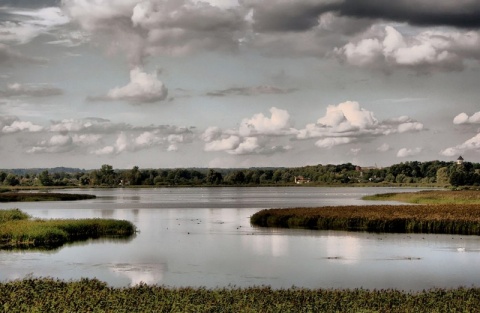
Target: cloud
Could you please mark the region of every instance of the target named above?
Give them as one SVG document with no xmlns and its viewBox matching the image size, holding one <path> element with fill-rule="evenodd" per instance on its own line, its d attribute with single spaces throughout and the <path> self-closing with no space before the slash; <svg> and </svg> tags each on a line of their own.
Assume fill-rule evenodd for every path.
<svg viewBox="0 0 480 313">
<path fill-rule="evenodd" d="M 453 123 L 458 125 L 461 124 L 479 124 L 480 122 L 480 112 L 476 112 L 471 116 L 469 116 L 465 113 L 461 113 L 456 116 L 453 120 Z"/>
<path fill-rule="evenodd" d="M 108 37 L 103 43 L 112 43 L 106 48 L 112 52 L 120 51 L 125 54 L 133 67 L 143 64 L 144 57 L 163 55 L 183 55 L 195 52 L 208 50 L 233 52 L 238 49 L 240 34 L 245 25 L 244 14 L 242 10 L 213 5 L 202 1 L 191 1 L 187 0 L 171 1 L 149 0 L 142 1 L 132 0 L 117 1 L 113 0 L 102 1 L 88 0 L 63 0 L 63 8 L 71 20 L 79 24 L 83 30 L 90 32 L 99 42 Z"/>
<path fill-rule="evenodd" d="M 251 118 L 246 118 L 241 121 L 238 130 L 230 129 L 224 131 L 217 127 L 209 127 L 201 134 L 200 138 L 205 141 L 204 150 L 209 152 L 218 151 L 222 151 L 234 155 L 259 154 L 270 154 L 287 151 L 292 148 L 289 146 L 278 145 L 272 146 L 270 145 L 272 138 L 279 137 L 295 134 L 296 130 L 290 127 L 290 116 L 288 112 L 284 110 L 273 107 L 270 110 L 272 116 L 268 117 L 261 113 L 254 114 Z"/>
<path fill-rule="evenodd" d="M 210 92 L 207 93 L 207 96 L 221 97 L 226 96 L 253 96 L 265 94 L 285 94 L 290 93 L 295 91 L 295 89 L 284 89 L 273 86 L 261 85 L 261 86 L 229 88 L 227 89 Z"/>
<path fill-rule="evenodd" d="M 399 158 L 403 158 L 415 156 L 419 155 L 422 151 L 422 148 L 418 147 L 410 149 L 406 148 L 401 148 L 397 153 L 397 157 Z"/>
<path fill-rule="evenodd" d="M 191 128 L 168 125 L 151 125 L 139 127 L 124 123 L 114 123 L 108 120 L 100 118 L 66 119 L 59 121 L 51 121 L 51 126 L 40 128 L 34 125 L 28 128 L 29 124 L 22 124 L 14 123 L 18 120 L 14 117 L 4 117 L 0 119 L 0 126 L 9 132 L 18 131 L 34 131 L 38 132 L 43 136 L 47 135 L 49 137 L 39 140 L 26 151 L 30 153 L 65 153 L 70 152 L 80 154 L 112 155 L 159 147 L 170 148 L 174 146 L 178 149 L 180 145 L 185 145 L 191 143 L 194 137 L 194 133 Z"/>
<path fill-rule="evenodd" d="M 459 28 L 480 28 L 480 22 L 478 18 L 480 14 L 480 5 L 477 1 L 463 0 L 453 3 L 448 0 L 398 0 L 391 4 L 375 0 L 362 0 L 314 1 L 310 0 L 296 1 L 275 0 L 267 1 L 259 1 L 248 0 L 241 2 L 252 10 L 252 17 L 253 27 L 256 32 L 296 32 L 307 31 L 318 26 L 320 17 L 325 14 L 332 13 L 342 17 L 346 17 L 351 19 L 380 20 L 408 23 L 412 25 L 429 26 L 451 26 Z"/>
<path fill-rule="evenodd" d="M 211 142 L 218 139 L 222 136 L 222 130 L 218 127 L 212 126 L 210 127 L 209 127 L 202 133 L 200 137 L 203 141 L 207 142 Z"/>
<path fill-rule="evenodd" d="M 119 53 L 124 55 L 132 68 L 143 65 L 146 58 L 158 56 L 179 56 L 203 52 L 240 53 L 244 51 L 259 52 L 268 56 L 325 58 L 333 55 L 349 65 L 387 70 L 398 67 L 410 69 L 421 73 L 439 70 L 446 71 L 460 71 L 471 61 L 480 59 L 479 20 L 479 5 L 472 0 L 462 0 L 454 5 L 447 0 L 422 0 L 418 3 L 411 0 L 401 0 L 390 6 L 375 0 L 356 1 L 352 0 L 274 0 L 268 1 L 242 0 L 236 4 L 214 1 L 181 0 L 177 1 L 153 0 L 98 1 L 94 0 L 63 0 L 62 9 L 71 22 L 80 26 L 82 37 L 92 37 L 92 41 L 105 46 L 108 54 Z M 278 90 L 269 86 L 259 86 L 268 88 L 264 90 L 253 87 L 232 88 L 210 92 L 208 96 L 247 95 L 292 92 L 288 90 Z M 439 28 L 422 32 L 415 25 L 453 26 L 457 28 Z M 68 38 L 59 38 L 56 43 L 72 44 Z M 400 25 L 397 22 L 410 23 L 394 27 L 386 24 Z"/>
<path fill-rule="evenodd" d="M 232 151 L 236 149 L 240 144 L 242 142 L 240 137 L 238 136 L 233 136 L 233 135 L 226 138 L 219 139 L 211 141 L 206 143 L 204 149 L 206 151 Z"/>
<path fill-rule="evenodd" d="M 339 1 L 286 1 L 280 0 L 278 1 L 244 1 L 252 12 L 252 16 L 253 28 L 255 32 L 285 32 L 289 31 L 296 32 L 306 31 L 318 25 L 319 15 L 330 11 L 336 7 L 331 4 Z"/>
<path fill-rule="evenodd" d="M 371 139 L 378 136 L 383 136 L 398 133 L 402 133 L 423 130 L 423 124 L 412 119 L 407 116 L 404 116 L 383 121 L 378 121 L 373 112 L 361 108 L 360 103 L 353 101 L 348 101 L 335 105 L 328 105 L 325 116 L 319 118 L 315 124 L 308 124 L 297 132 L 297 139 L 322 138 L 343 138 L 340 140 L 331 140 L 319 141 L 317 146 L 322 147 L 331 147 L 335 145 L 348 143 L 360 139 Z"/>
<path fill-rule="evenodd" d="M 5 97 L 18 97 L 22 96 L 37 97 L 46 97 L 55 96 L 63 94 L 63 91 L 60 89 L 52 86 L 48 84 L 31 84 L 23 85 L 18 83 L 14 83 L 8 85 L 6 90 L 0 90 L 0 96 Z"/>
<path fill-rule="evenodd" d="M 290 114 L 285 110 L 279 109 L 275 107 L 270 108 L 271 117 L 267 117 L 260 113 L 256 114 L 251 118 L 243 119 L 239 127 L 239 134 L 244 137 L 248 136 L 257 135 L 281 135 L 290 134 L 295 131 L 290 128 L 289 122 Z"/>
<path fill-rule="evenodd" d="M 17 117 L 9 116 L 0 116 L 0 125 L 1 133 L 8 134 L 16 133 L 21 132 L 39 132 L 43 130 L 43 126 L 36 125 L 29 121 L 20 121 Z"/>
<path fill-rule="evenodd" d="M 21 63 L 34 64 L 44 64 L 48 62 L 44 59 L 40 58 L 29 57 L 22 54 L 16 51 L 11 49 L 11 47 L 2 43 L 0 43 L 0 65 L 4 64 L 5 65 L 13 65 Z"/>
<path fill-rule="evenodd" d="M 314 143 L 316 144 L 314 145 L 320 148 L 324 148 L 329 149 L 335 146 L 347 144 L 352 142 L 356 140 L 354 138 L 346 137 L 329 137 L 331 138 L 327 138 L 321 139 Z"/>
<path fill-rule="evenodd" d="M 42 34 L 50 33 L 54 28 L 70 23 L 69 18 L 63 14 L 62 10 L 58 7 L 49 7 L 37 9 L 5 9 L 0 7 L 0 13 L 7 14 L 8 21 L 0 22 L 0 42 L 11 42 L 17 44 L 26 44 Z"/>
<path fill-rule="evenodd" d="M 147 74 L 137 67 L 130 71 L 130 83 L 122 87 L 116 87 L 110 90 L 106 95 L 98 97 L 89 97 L 88 99 L 92 101 L 114 101 L 118 100 L 122 101 L 126 101 L 133 104 L 140 104 L 157 102 L 165 100 L 169 92 L 162 82 L 157 79 L 157 75 L 155 72 L 151 74 Z"/>
<path fill-rule="evenodd" d="M 458 71 L 463 69 L 467 60 L 480 60 L 480 33 L 475 31 L 431 30 L 424 31 L 417 34 L 402 34 L 396 28 L 386 25 L 383 29 L 378 26 L 373 26 L 356 41 L 349 42 L 340 48 L 335 48 L 336 55 L 342 60 L 352 65 L 362 67 L 392 68 L 396 67 L 409 68 L 419 72 L 442 71 Z"/>
<path fill-rule="evenodd" d="M 40 141 L 37 145 L 27 150 L 27 153 L 33 154 L 40 153 L 61 153 L 73 150 L 73 141 L 71 137 L 67 135 L 58 134 L 51 137 L 47 140 Z"/>
<path fill-rule="evenodd" d="M 351 148 L 350 150 L 350 154 L 356 156 L 360 153 L 362 149 L 360 148 Z"/>
<path fill-rule="evenodd" d="M 358 102 L 348 101 L 335 105 L 329 105 L 326 110 L 326 114 L 318 119 L 316 123 L 308 124 L 303 129 L 296 129 L 290 125 L 290 115 L 288 111 L 272 107 L 270 111 L 272 116 L 266 116 L 262 113 L 255 114 L 250 118 L 244 118 L 240 123 L 237 129 L 231 129 L 223 130 L 217 127 L 209 127 L 199 136 L 205 142 L 204 151 L 222 151 L 232 154 L 269 154 L 286 151 L 292 149 L 291 145 L 279 144 L 271 144 L 274 142 L 311 139 L 316 138 L 315 146 L 324 149 L 330 149 L 337 146 L 360 142 L 370 141 L 378 137 L 411 132 L 416 132 L 425 130 L 423 124 L 414 120 L 407 116 L 402 116 L 383 121 L 379 121 L 372 112 L 362 108 Z M 391 149 L 387 144 L 381 147 L 383 152 Z"/>
<path fill-rule="evenodd" d="M 391 150 L 391 149 L 390 145 L 389 145 L 385 143 L 384 143 L 376 149 L 377 151 L 382 152 L 387 152 L 387 151 Z"/>
<path fill-rule="evenodd" d="M 465 152 L 469 151 L 473 151 L 480 152 L 480 133 L 460 144 L 456 146 L 447 148 L 441 151 L 440 154 L 444 156 L 450 157 L 465 153 Z"/>
<path fill-rule="evenodd" d="M 462 0 L 453 2 L 448 0 L 400 0 L 390 3 L 373 0 L 345 0 L 337 5 L 336 10 L 340 15 L 358 18 L 380 19 L 408 23 L 412 25 L 429 26 L 450 26 L 469 29 L 480 27 L 480 21 L 478 18 L 480 14 L 480 2 L 469 0 Z"/>
<path fill-rule="evenodd" d="M 100 118 L 85 118 L 83 119 L 66 119 L 59 121 L 52 121 L 48 131 L 55 132 L 88 132 L 105 133 L 114 132 L 120 129 L 128 129 L 132 127 L 124 124 L 115 124 L 108 120 Z"/>
</svg>

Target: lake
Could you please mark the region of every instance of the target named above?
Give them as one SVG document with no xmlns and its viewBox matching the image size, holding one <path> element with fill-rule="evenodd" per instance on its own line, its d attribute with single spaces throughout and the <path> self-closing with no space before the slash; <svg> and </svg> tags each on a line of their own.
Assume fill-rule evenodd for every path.
<svg viewBox="0 0 480 313">
<path fill-rule="evenodd" d="M 66 245 L 54 251 L 0 251 L 0 281 L 29 277 L 53 277 L 68 280 L 84 277 L 97 278 L 113 286 L 128 286 L 140 283 L 174 286 L 215 287 L 269 285 L 275 288 L 303 287 L 310 288 L 392 288 L 410 291 L 439 287 L 480 286 L 480 238 L 475 236 L 430 235 L 424 234 L 381 234 L 358 232 L 325 231 L 256 228 L 250 225 L 249 216 L 264 208 L 279 208 L 309 206 L 382 204 L 360 200 L 362 196 L 377 193 L 407 191 L 412 189 L 377 188 L 269 187 L 243 188 L 225 188 L 79 189 L 54 191 L 59 192 L 96 194 L 96 199 L 72 202 L 1 203 L 1 209 L 16 207 L 37 218 L 109 218 L 130 220 L 138 227 L 140 233 L 128 240 L 100 239 Z"/>
</svg>

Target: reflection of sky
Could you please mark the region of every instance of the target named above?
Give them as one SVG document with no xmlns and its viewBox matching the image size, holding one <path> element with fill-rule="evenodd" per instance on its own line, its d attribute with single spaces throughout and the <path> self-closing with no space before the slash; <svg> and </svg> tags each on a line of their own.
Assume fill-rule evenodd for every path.
<svg viewBox="0 0 480 313">
<path fill-rule="evenodd" d="M 112 272 L 117 274 L 121 276 L 125 276 L 130 279 L 131 283 L 129 284 L 132 286 L 137 285 L 143 283 L 151 285 L 156 284 L 161 284 L 163 277 L 164 273 L 167 269 L 167 266 L 164 264 L 135 264 L 120 263 L 116 264 L 111 264 L 109 268 Z"/>
<path fill-rule="evenodd" d="M 327 255 L 326 257 L 329 259 L 334 259 L 337 261 L 347 264 L 351 264 L 359 261 L 361 251 L 360 248 L 360 240 L 358 237 L 344 236 L 329 236 L 325 238 L 325 243 Z"/>
<path fill-rule="evenodd" d="M 269 255 L 274 257 L 278 257 L 283 256 L 287 254 L 289 250 L 289 241 L 287 236 L 283 235 L 256 235 L 248 237 L 244 236 L 242 241 L 244 249 L 248 250 L 252 249 L 255 254 L 260 255 Z"/>
</svg>

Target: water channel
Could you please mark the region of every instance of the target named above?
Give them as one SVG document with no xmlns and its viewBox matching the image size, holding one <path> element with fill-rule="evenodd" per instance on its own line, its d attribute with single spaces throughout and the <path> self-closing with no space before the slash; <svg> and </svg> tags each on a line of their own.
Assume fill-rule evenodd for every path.
<svg viewBox="0 0 480 313">
<path fill-rule="evenodd" d="M 249 217 L 260 209 L 333 205 L 363 205 L 372 203 L 360 199 L 363 195 L 396 191 L 410 191 L 409 189 L 367 188 L 260 187 L 256 188 L 182 188 L 61 190 L 61 192 L 96 194 L 97 198 L 92 200 L 66 202 L 2 203 L 0 209 L 16 207 L 37 218 L 110 218 L 131 220 L 141 232 L 129 240 L 100 239 L 66 245 L 54 251 L 0 251 L 0 282 L 32 276 L 37 277 L 52 277 L 68 280 L 84 277 L 97 278 L 113 286 L 128 286 L 140 283 L 177 286 L 215 287 L 269 285 L 275 288 L 303 287 L 310 288 L 391 288 L 412 291 L 437 287 L 480 286 L 480 238 L 476 236 L 431 235 L 423 234 L 392 234 L 255 228 L 250 225 Z"/>
</svg>

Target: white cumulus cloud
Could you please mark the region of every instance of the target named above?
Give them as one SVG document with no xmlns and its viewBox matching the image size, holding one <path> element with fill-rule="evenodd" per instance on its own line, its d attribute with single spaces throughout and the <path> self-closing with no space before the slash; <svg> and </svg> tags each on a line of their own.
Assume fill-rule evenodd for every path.
<svg viewBox="0 0 480 313">
<path fill-rule="evenodd" d="M 380 152 L 386 152 L 390 150 L 391 150 L 390 144 L 389 146 L 387 143 L 383 143 L 381 146 L 377 147 L 377 149 L 376 150 Z"/>
<path fill-rule="evenodd" d="M 262 135 L 279 135 L 289 133 L 292 131 L 289 126 L 289 122 L 290 114 L 285 110 L 279 109 L 275 107 L 270 108 L 271 117 L 267 117 L 262 113 L 255 114 L 252 118 L 243 119 L 240 125 L 239 129 L 239 133 L 241 136 Z"/>
<path fill-rule="evenodd" d="M 43 130 L 43 126 L 36 125 L 29 121 L 24 121 L 14 120 L 10 125 L 6 125 L 2 127 L 2 132 L 5 133 L 28 132 L 39 132 Z"/>
<path fill-rule="evenodd" d="M 394 26 L 383 26 L 383 30 L 379 25 L 375 25 L 362 36 L 366 37 L 348 43 L 341 48 L 335 49 L 336 54 L 350 64 L 357 66 L 382 67 L 406 67 L 422 72 L 434 70 L 454 71 L 463 69 L 467 60 L 479 60 L 480 34 L 474 31 L 428 30 L 415 34 L 400 33 Z"/>
<path fill-rule="evenodd" d="M 401 148 L 397 153 L 397 157 L 400 158 L 404 158 L 418 155 L 422 152 L 422 148 L 418 147 L 410 149 L 408 148 Z"/>
<path fill-rule="evenodd" d="M 447 148 L 441 151 L 440 154 L 445 156 L 450 157 L 465 153 L 467 151 L 473 151 L 480 152 L 480 133 L 460 144 L 456 146 Z"/>
<path fill-rule="evenodd" d="M 463 112 L 459 114 L 453 119 L 453 123 L 458 125 L 461 124 L 480 124 L 480 112 L 477 112 L 472 115 L 473 116 L 467 116 L 469 115 Z"/>
<path fill-rule="evenodd" d="M 140 68 L 136 67 L 130 71 L 130 82 L 126 85 L 122 87 L 116 87 L 108 91 L 107 95 L 96 97 L 89 97 L 90 100 L 111 101 L 119 100 L 122 101 L 126 101 L 133 104 L 151 103 L 165 100 L 168 94 L 168 91 L 163 82 L 157 79 L 157 75 L 155 72 L 150 74 L 143 72 Z"/>
<path fill-rule="evenodd" d="M 329 149 L 335 146 L 347 144 L 353 142 L 354 140 L 353 138 L 345 137 L 329 137 L 331 138 L 326 138 L 318 140 L 315 144 L 317 147 L 321 148 L 325 148 Z"/>
</svg>

